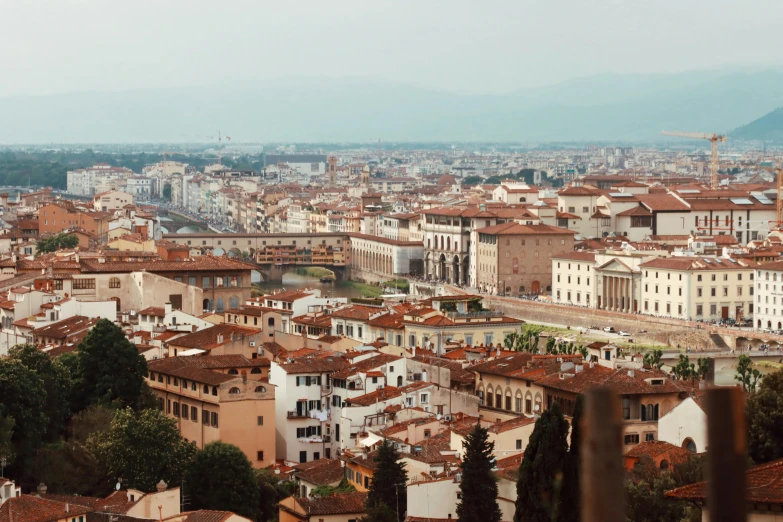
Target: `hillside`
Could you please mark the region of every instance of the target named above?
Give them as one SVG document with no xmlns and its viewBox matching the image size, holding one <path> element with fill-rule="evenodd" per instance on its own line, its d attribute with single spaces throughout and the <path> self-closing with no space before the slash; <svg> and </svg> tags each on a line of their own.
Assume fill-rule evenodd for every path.
<svg viewBox="0 0 783 522">
<path fill-rule="evenodd" d="M 747 140 L 756 140 L 770 142 L 783 142 L 783 107 L 779 107 L 773 111 L 745 125 L 734 130 L 730 135 L 733 138 Z"/>
<path fill-rule="evenodd" d="M 192 142 L 193 135 L 213 135 L 218 128 L 238 142 L 312 142 L 423 141 L 502 141 L 525 142 L 569 141 L 661 141 L 661 129 L 726 132 L 783 105 L 783 71 L 768 70 L 753 72 L 693 72 L 662 75 L 626 75 L 606 74 L 500 95 L 464 95 L 430 90 L 383 80 L 360 78 L 304 78 L 269 81 L 253 86 L 234 86 L 229 80 L 217 85 L 202 85 L 181 89 L 152 89 L 117 92 L 86 92 L 34 97 L 0 97 L 0 114 L 4 115 L 0 131 L 0 143 Z"/>
</svg>

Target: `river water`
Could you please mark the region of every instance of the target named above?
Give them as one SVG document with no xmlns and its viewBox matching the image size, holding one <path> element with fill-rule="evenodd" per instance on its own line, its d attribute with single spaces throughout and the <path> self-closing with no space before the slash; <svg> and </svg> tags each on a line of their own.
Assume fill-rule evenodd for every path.
<svg viewBox="0 0 783 522">
<path fill-rule="evenodd" d="M 286 290 L 293 290 L 307 288 L 316 288 L 321 290 L 321 297 L 338 297 L 357 298 L 362 297 L 362 291 L 354 287 L 347 281 L 337 281 L 333 283 L 322 283 L 319 279 L 300 275 L 292 272 L 283 275 L 283 279 L 282 283 L 260 283 L 260 276 L 257 272 L 253 272 L 252 281 L 263 290 L 270 293 L 275 290 L 285 289 Z"/>
</svg>

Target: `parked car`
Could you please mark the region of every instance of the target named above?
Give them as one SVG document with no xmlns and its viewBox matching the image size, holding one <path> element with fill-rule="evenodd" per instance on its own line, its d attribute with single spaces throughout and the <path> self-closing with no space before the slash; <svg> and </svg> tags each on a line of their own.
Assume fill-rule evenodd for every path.
<svg viewBox="0 0 783 522">
<path fill-rule="evenodd" d="M 621 336 L 625 337 L 629 337 L 632 335 L 629 333 L 624 331 L 620 331 L 619 334 Z"/>
<path fill-rule="evenodd" d="M 608 326 L 604 328 L 603 327 L 603 331 L 609 333 L 614 333 L 615 331 L 615 330 L 612 326 Z"/>
</svg>

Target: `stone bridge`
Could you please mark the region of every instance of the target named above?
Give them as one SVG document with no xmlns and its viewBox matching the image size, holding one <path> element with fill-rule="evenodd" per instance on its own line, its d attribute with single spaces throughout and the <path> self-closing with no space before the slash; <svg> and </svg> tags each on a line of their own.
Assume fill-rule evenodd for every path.
<svg viewBox="0 0 783 522">
<path fill-rule="evenodd" d="M 257 269 L 261 276 L 263 282 L 268 282 L 281 283 L 284 274 L 293 272 L 300 267 L 304 268 L 315 267 L 328 269 L 334 273 L 336 280 L 342 280 L 346 278 L 346 267 L 342 266 L 325 264 L 301 265 L 291 264 L 280 265 L 269 263 L 260 264 L 256 263 Z"/>
</svg>

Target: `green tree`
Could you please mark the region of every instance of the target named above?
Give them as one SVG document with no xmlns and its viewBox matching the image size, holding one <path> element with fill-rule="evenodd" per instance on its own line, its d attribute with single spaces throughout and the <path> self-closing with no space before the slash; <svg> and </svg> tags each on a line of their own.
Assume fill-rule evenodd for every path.
<svg viewBox="0 0 783 522">
<path fill-rule="evenodd" d="M 401 521 L 407 505 L 407 472 L 403 463 L 399 462 L 399 454 L 392 444 L 385 440 L 379 447 L 374 459 L 376 467 L 368 494 L 367 503 L 368 507 L 375 507 L 383 503 L 400 516 Z"/>
<path fill-rule="evenodd" d="M 11 437 L 11 443 L 14 460 L 9 474 L 21 480 L 24 485 L 28 485 L 29 462 L 45 437 L 48 421 L 45 414 L 46 394 L 43 382 L 34 372 L 18 360 L 9 358 L 0 358 L 0 418 L 13 420 L 13 429 Z"/>
<path fill-rule="evenodd" d="M 460 522 L 499 522 L 501 517 L 500 509 L 497 502 L 498 490 L 496 479 L 492 471 L 494 463 L 494 443 L 489 441 L 487 429 L 482 427 L 477 423 L 473 430 L 466 436 L 462 444 L 464 451 L 462 467 L 462 476 L 459 487 L 461 494 L 461 499 L 457 506 L 457 517 Z"/>
<path fill-rule="evenodd" d="M 116 403 L 123 407 L 129 406 L 138 407 L 143 390 L 144 380 L 148 373 L 145 359 L 125 336 L 120 328 L 107 319 L 100 319 L 78 346 L 76 374 L 74 379 L 75 401 L 74 411 L 78 411 L 92 404 L 109 404 Z"/>
<path fill-rule="evenodd" d="M 643 364 L 651 368 L 660 369 L 663 365 L 662 359 L 663 351 L 659 349 L 655 349 L 644 354 Z"/>
<path fill-rule="evenodd" d="M 497 176 L 490 176 L 484 180 L 484 184 L 495 185 L 499 185 L 501 182 L 501 178 Z"/>
<path fill-rule="evenodd" d="M 745 354 L 741 354 L 738 359 L 737 370 L 736 369 L 735 380 L 739 381 L 746 392 L 752 392 L 756 390 L 759 380 L 761 380 L 762 375 L 759 370 L 753 368 L 753 363 L 750 357 Z"/>
<path fill-rule="evenodd" d="M 568 450 L 567 438 L 570 425 L 564 418 L 556 401 L 549 410 L 544 411 L 537 421 L 525 451 L 517 484 L 517 498 L 514 522 L 549 522 L 553 519 L 557 519 L 559 510 L 562 472 L 564 468 Z"/>
<path fill-rule="evenodd" d="M 256 470 L 256 477 L 259 487 L 259 500 L 260 520 L 265 521 L 275 520 L 278 515 L 278 502 L 283 499 L 293 495 L 296 489 L 296 482 L 292 480 L 282 480 L 279 475 L 272 472 L 268 467 L 264 469 Z"/>
<path fill-rule="evenodd" d="M 13 418 L 0 414 L 0 459 L 5 460 L 6 464 L 11 463 L 13 460 L 14 454 L 12 442 L 14 423 Z"/>
<path fill-rule="evenodd" d="M 361 522 L 396 522 L 397 518 L 394 510 L 393 510 L 383 502 L 379 504 L 368 507 L 366 512 L 366 516 L 360 519 Z"/>
<path fill-rule="evenodd" d="M 748 454 L 755 464 L 763 464 L 783 457 L 783 370 L 779 370 L 768 375 L 762 380 L 758 391 L 749 395 L 746 405 L 746 412 L 748 436 Z"/>
<path fill-rule="evenodd" d="M 473 175 L 474 176 L 468 176 L 463 179 L 461 184 L 464 186 L 473 186 L 478 185 L 483 183 L 483 179 L 482 177 Z"/>
<path fill-rule="evenodd" d="M 356 490 L 354 486 L 348 482 L 347 478 L 343 478 L 337 486 L 322 485 L 312 490 L 311 495 L 314 496 L 329 496 L 334 493 L 340 493 L 355 492 Z"/>
<path fill-rule="evenodd" d="M 580 393 L 575 400 L 571 426 L 571 432 L 569 452 L 566 458 L 563 474 L 563 483 L 558 520 L 562 522 L 579 521 L 581 508 L 580 497 L 581 493 L 580 486 L 580 477 L 581 459 L 580 452 L 582 420 L 584 408 L 584 396 Z"/>
<path fill-rule="evenodd" d="M 255 520 L 260 516 L 259 487 L 253 467 L 244 453 L 236 446 L 217 441 L 206 445 L 203 450 L 197 453 L 188 468 L 185 481 L 186 493 L 192 500 L 192 509 L 201 509 L 230 511 Z"/>
<path fill-rule="evenodd" d="M 14 346 L 9 352 L 9 357 L 18 361 L 31 370 L 43 381 L 44 388 L 46 395 L 46 402 L 44 413 L 48 419 L 47 434 L 47 440 L 51 442 L 58 439 L 64 429 L 65 421 L 70 415 L 70 399 L 72 386 L 71 375 L 68 369 L 57 360 L 53 360 L 48 354 L 39 350 L 37 346 L 28 344 Z"/>
<path fill-rule="evenodd" d="M 163 185 L 162 195 L 163 199 L 167 201 L 171 201 L 172 195 L 172 189 L 171 184 L 167 183 Z"/>
<path fill-rule="evenodd" d="M 61 249 L 68 249 L 75 248 L 78 244 L 79 240 L 77 236 L 73 234 L 63 233 L 59 233 L 46 238 L 39 239 L 36 246 L 38 253 L 45 253 L 54 252 Z"/>
<path fill-rule="evenodd" d="M 99 460 L 91 439 L 108 430 L 114 414 L 112 410 L 102 406 L 92 406 L 72 417 L 69 424 L 68 437 L 65 442 L 51 443 L 37 451 L 33 465 L 33 475 L 38 482 L 45 482 L 50 493 L 103 497 L 109 494 L 117 480 L 117 476 L 111 477 L 104 464 Z"/>
<path fill-rule="evenodd" d="M 97 455 L 112 477 L 121 477 L 127 486 L 148 492 L 154 491 L 157 483 L 162 479 L 171 485 L 180 485 L 188 465 L 196 452 L 195 446 L 185 441 L 180 435 L 176 420 L 155 409 L 148 409 L 138 412 L 125 408 L 116 411 L 114 417 L 108 430 L 91 439 Z"/>
<path fill-rule="evenodd" d="M 637 522 L 681 521 L 685 513 L 685 503 L 665 498 L 665 492 L 678 487 L 669 473 L 655 475 L 646 481 L 632 478 L 626 481 L 627 515 L 627 520 Z"/>
</svg>

